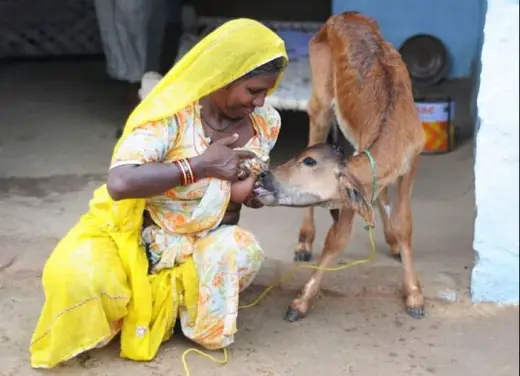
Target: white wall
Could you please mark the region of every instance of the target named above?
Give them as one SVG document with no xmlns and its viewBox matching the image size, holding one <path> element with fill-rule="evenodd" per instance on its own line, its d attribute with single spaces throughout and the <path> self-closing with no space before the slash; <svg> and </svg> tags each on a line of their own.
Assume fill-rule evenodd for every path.
<svg viewBox="0 0 520 376">
<path fill-rule="evenodd" d="M 477 102 L 480 120 L 480 128 L 476 138 L 475 187 L 477 215 L 475 224 L 474 247 L 476 254 L 476 264 L 473 271 L 471 284 L 473 300 L 477 302 L 485 301 L 517 304 L 519 299 L 519 9 L 518 0 L 489 0 L 484 33 L 484 43 L 482 53 L 482 68 L 479 94 Z"/>
</svg>

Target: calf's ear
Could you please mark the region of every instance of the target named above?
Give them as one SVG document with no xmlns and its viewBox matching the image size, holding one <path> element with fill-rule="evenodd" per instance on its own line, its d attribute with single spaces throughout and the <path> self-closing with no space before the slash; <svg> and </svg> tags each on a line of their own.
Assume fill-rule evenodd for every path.
<svg viewBox="0 0 520 376">
<path fill-rule="evenodd" d="M 338 181 L 341 195 L 344 200 L 349 201 L 355 204 L 361 205 L 369 202 L 364 188 L 357 178 L 345 170 L 342 171 L 337 171 Z"/>
<path fill-rule="evenodd" d="M 353 209 L 364 218 L 367 223 L 371 226 L 374 226 L 375 222 L 375 218 L 373 208 L 369 198 L 368 197 L 365 189 L 358 179 L 347 171 L 343 170 L 338 173 L 338 181 L 340 192 L 344 205 Z"/>
</svg>

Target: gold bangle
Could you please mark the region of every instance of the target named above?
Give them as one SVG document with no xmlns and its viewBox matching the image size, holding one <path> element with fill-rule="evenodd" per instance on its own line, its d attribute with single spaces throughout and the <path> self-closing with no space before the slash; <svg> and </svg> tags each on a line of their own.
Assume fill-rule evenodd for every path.
<svg viewBox="0 0 520 376">
<path fill-rule="evenodd" d="M 181 173 L 182 180 L 181 183 L 182 186 L 186 186 L 187 184 L 187 175 L 185 170 L 182 164 L 182 162 L 178 161 L 174 161 L 175 164 Z"/>
<path fill-rule="evenodd" d="M 185 159 L 185 161 L 191 175 L 192 181 L 192 183 L 195 183 L 197 181 L 196 176 L 194 172 L 190 162 L 189 159 Z"/>
<path fill-rule="evenodd" d="M 187 159 L 181 159 L 180 161 L 183 166 L 184 170 L 186 171 L 187 181 L 187 185 L 189 185 L 195 182 L 195 180 L 193 172 L 191 166 L 188 161 Z"/>
</svg>

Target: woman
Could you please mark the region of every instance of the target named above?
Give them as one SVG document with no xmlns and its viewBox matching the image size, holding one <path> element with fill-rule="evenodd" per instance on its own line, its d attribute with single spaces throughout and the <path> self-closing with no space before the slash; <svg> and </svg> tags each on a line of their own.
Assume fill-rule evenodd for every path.
<svg viewBox="0 0 520 376">
<path fill-rule="evenodd" d="M 252 205 L 251 193 L 255 175 L 267 160 L 279 134 L 280 118 L 274 109 L 264 104 L 265 96 L 276 87 L 287 59 L 283 41 L 260 23 L 245 18 L 226 23 L 201 41 L 177 63 L 129 117 L 122 136 L 115 148 L 107 184 L 96 189 L 88 211 L 58 245 L 45 265 L 42 277 L 46 300 L 31 343 L 31 363 L 33 367 L 49 368 L 92 348 L 102 346 L 121 331 L 121 356 L 135 360 L 152 360 L 160 344 L 172 336 L 175 321 L 179 317 L 185 336 L 208 349 L 222 348 L 233 343 L 238 305 L 238 293 L 249 285 L 261 265 L 264 254 L 253 236 L 237 226 L 241 201 Z"/>
</svg>

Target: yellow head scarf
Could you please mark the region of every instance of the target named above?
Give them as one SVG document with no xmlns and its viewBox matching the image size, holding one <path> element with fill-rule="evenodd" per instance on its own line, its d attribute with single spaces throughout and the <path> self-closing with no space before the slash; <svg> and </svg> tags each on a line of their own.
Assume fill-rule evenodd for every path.
<svg viewBox="0 0 520 376">
<path fill-rule="evenodd" d="M 123 322 L 121 337 L 121 356 L 136 360 L 148 360 L 153 358 L 161 342 L 171 334 L 175 314 L 171 291 L 171 278 L 182 282 L 185 302 L 187 306 L 196 301 L 198 293 L 198 282 L 193 262 L 189 261 L 167 274 L 154 276 L 151 280 L 147 274 L 147 259 L 139 244 L 145 199 L 131 199 L 115 202 L 109 196 L 105 184 L 94 193 L 86 221 L 80 222 L 76 231 L 99 236 L 98 229 L 103 229 L 103 234 L 108 233 L 117 248 L 132 291 L 132 298 L 127 308 L 127 314 Z M 114 154 L 122 141 L 135 128 L 145 123 L 169 117 L 195 101 L 225 86 L 258 67 L 278 57 L 282 57 L 288 60 L 283 40 L 272 31 L 260 23 L 249 19 L 238 19 L 226 23 L 209 34 L 189 51 L 167 74 L 138 106 L 129 117 L 121 138 L 115 147 Z M 63 239 L 62 246 L 74 246 Z M 280 76 L 273 91 L 280 81 Z"/>
<path fill-rule="evenodd" d="M 124 129 L 123 136 L 139 125 L 171 116 L 188 105 L 238 79 L 258 67 L 278 57 L 284 57 L 287 61 L 287 57 L 284 41 L 272 31 L 257 21 L 246 19 L 237 19 L 226 23 L 218 28 L 208 35 L 196 45 L 175 65 L 149 94 L 136 108 L 130 116 Z M 281 78 L 281 74 L 275 86 L 276 88 Z"/>
</svg>

